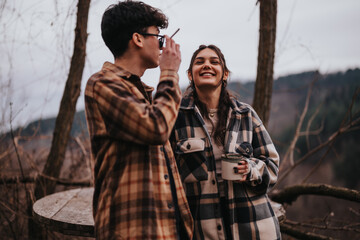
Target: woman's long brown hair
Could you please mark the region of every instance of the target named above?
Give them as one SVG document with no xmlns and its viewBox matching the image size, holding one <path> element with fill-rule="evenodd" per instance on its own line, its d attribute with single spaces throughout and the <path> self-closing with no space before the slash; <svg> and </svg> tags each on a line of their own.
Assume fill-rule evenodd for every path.
<svg viewBox="0 0 360 240">
<path fill-rule="evenodd" d="M 222 82 L 218 108 L 218 122 L 216 126 L 213 126 L 215 130 L 212 134 L 215 140 L 216 144 L 220 145 L 224 145 L 226 126 L 228 113 L 230 105 L 230 95 L 227 89 L 227 80 L 223 80 Z M 213 45 L 200 45 L 198 49 L 193 53 L 188 70 L 187 70 L 192 76 L 192 69 L 195 59 L 199 52 L 207 48 L 213 50 L 218 56 L 220 60 L 222 66 L 223 74 L 226 72 L 230 72 L 227 67 L 226 62 L 224 56 L 221 51 L 217 46 Z M 200 112 L 204 118 L 209 119 L 208 110 L 206 104 L 200 101 L 197 95 L 193 80 L 190 85 L 193 89 L 194 95 L 194 100 L 200 111 Z"/>
</svg>

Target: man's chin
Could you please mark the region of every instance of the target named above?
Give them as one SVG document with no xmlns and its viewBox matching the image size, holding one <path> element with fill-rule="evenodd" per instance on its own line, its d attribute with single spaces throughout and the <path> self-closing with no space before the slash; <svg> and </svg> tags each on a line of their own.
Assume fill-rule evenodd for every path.
<svg viewBox="0 0 360 240">
<path fill-rule="evenodd" d="M 154 64 L 149 66 L 149 69 L 157 68 L 159 66 L 159 62 L 155 63 Z"/>
<path fill-rule="evenodd" d="M 151 66 L 147 69 L 153 69 L 158 67 L 160 65 L 153 65 L 155 66 Z"/>
</svg>

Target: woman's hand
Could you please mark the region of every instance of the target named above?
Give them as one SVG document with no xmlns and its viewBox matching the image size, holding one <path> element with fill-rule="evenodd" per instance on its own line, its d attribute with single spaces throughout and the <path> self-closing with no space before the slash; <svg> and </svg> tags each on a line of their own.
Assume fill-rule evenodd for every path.
<svg viewBox="0 0 360 240">
<path fill-rule="evenodd" d="M 234 182 L 242 182 L 246 181 L 247 177 L 247 175 L 248 175 L 250 171 L 249 167 L 249 163 L 247 161 L 243 160 L 241 160 L 240 162 L 239 160 L 238 166 L 234 167 L 234 172 L 237 174 L 241 174 L 243 175 L 241 179 Z"/>
</svg>

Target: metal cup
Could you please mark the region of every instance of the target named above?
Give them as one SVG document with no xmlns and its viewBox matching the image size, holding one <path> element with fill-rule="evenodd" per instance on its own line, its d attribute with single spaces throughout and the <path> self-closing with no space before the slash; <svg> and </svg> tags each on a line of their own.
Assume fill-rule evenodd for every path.
<svg viewBox="0 0 360 240">
<path fill-rule="evenodd" d="M 237 154 L 223 154 L 221 158 L 221 166 L 222 178 L 225 180 L 229 180 L 233 181 L 242 179 L 243 175 L 244 174 L 235 173 L 234 168 L 237 167 L 239 162 L 243 160 L 247 162 L 247 158 L 241 155 Z"/>
</svg>

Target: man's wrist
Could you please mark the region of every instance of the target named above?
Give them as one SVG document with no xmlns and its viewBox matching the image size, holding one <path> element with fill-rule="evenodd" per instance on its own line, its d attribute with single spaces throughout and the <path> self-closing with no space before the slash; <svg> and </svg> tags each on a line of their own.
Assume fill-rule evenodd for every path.
<svg viewBox="0 0 360 240">
<path fill-rule="evenodd" d="M 160 75 L 160 81 L 168 80 L 172 80 L 178 82 L 179 78 L 179 76 L 176 70 L 166 69 L 168 70 L 161 70 Z"/>
</svg>

